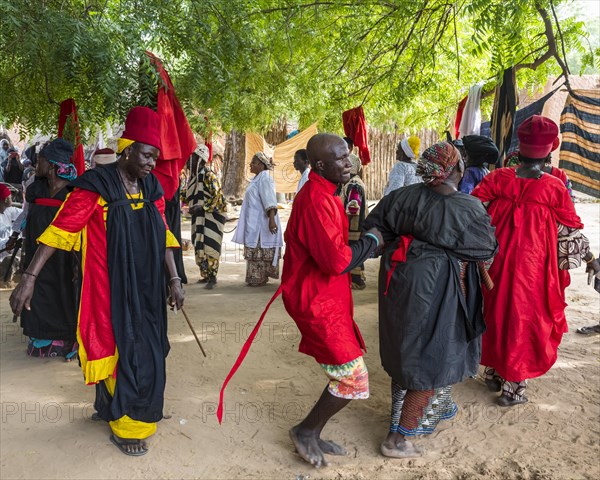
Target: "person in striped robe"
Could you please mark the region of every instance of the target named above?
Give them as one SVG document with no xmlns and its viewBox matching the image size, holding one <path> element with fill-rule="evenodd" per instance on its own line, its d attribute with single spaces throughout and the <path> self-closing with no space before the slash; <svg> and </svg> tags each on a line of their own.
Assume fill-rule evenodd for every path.
<svg viewBox="0 0 600 480">
<path fill-rule="evenodd" d="M 192 156 L 190 181 L 187 187 L 187 200 L 190 213 L 192 217 L 191 240 L 195 250 L 196 263 L 199 267 L 201 277 L 198 283 L 205 283 L 207 289 L 213 289 L 217 282 L 217 278 L 225 218 L 222 213 L 227 209 L 219 180 L 208 164 L 209 150 L 205 145 L 199 145 Z"/>
</svg>

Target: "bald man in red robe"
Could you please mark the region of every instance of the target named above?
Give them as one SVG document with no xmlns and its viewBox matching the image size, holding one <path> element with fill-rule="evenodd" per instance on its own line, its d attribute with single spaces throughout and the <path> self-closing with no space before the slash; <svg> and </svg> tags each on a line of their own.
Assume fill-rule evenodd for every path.
<svg viewBox="0 0 600 480">
<path fill-rule="evenodd" d="M 329 419 L 354 399 L 366 399 L 369 395 L 367 370 L 362 356 L 364 343 L 353 317 L 353 305 L 350 284 L 350 271 L 369 257 L 382 241 L 380 233 L 374 228 L 352 247 L 348 246 L 348 221 L 341 201 L 335 194 L 337 187 L 349 180 L 351 167 L 348 148 L 342 137 L 330 134 L 318 134 L 309 139 L 307 153 L 312 168 L 308 181 L 296 196 L 285 235 L 286 247 L 282 277 L 282 295 L 286 310 L 296 323 L 302 335 L 298 351 L 314 357 L 323 369 L 329 381 L 319 400 L 305 419 L 290 430 L 290 436 L 299 455 L 317 468 L 327 464 L 323 454 L 346 455 L 345 449 L 333 442 L 322 440 L 319 435 Z"/>
</svg>

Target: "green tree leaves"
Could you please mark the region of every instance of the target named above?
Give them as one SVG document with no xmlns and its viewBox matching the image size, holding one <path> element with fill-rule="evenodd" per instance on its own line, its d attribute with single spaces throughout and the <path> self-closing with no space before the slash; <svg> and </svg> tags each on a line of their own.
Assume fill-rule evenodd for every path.
<svg viewBox="0 0 600 480">
<path fill-rule="evenodd" d="M 0 8 L 4 13 L 0 38 L 3 54 L 0 58 L 0 123 L 20 125 L 25 133 L 38 129 L 49 132 L 56 128 L 59 101 L 72 96 L 78 104 L 81 123 L 89 134 L 107 122 L 121 122 L 128 109 L 135 104 L 154 106 L 158 78 L 144 52 L 149 49 L 163 60 L 194 129 L 205 134 L 214 129 L 264 129 L 281 116 L 298 119 L 301 127 L 318 120 L 322 129 L 340 131 L 341 111 L 363 103 L 369 122 L 380 127 L 416 129 L 424 126 L 442 128 L 469 86 L 480 81 L 493 84 L 505 68 L 517 64 L 535 64 L 535 69 L 522 68 L 517 75 L 521 85 L 540 85 L 548 75 L 561 72 L 551 55 L 538 65 L 536 61 L 548 50 L 546 27 L 538 9 L 551 12 L 550 0 L 478 0 L 451 2 L 440 0 L 339 0 L 321 1 L 299 0 L 149 0 L 49 1 L 0 0 Z M 579 52 L 577 69 L 594 66 L 596 51 L 588 46 L 584 23 L 568 16 L 561 21 L 561 34 L 567 50 Z M 570 2 L 556 0 L 553 5 L 559 9 Z"/>
</svg>

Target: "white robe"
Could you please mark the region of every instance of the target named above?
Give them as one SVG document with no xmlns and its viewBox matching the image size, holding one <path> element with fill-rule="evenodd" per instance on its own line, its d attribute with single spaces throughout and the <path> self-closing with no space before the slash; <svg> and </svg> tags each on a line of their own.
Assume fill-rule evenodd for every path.
<svg viewBox="0 0 600 480">
<path fill-rule="evenodd" d="M 283 238 L 279 215 L 275 215 L 277 234 L 272 234 L 269 229 L 269 218 L 266 212 L 273 208 L 277 209 L 277 202 L 274 182 L 268 170 L 264 170 L 255 176 L 250 182 L 247 188 L 241 210 L 238 225 L 232 241 L 250 248 L 255 248 L 259 246 L 263 248 L 281 248 L 283 244 Z M 279 258 L 277 251 L 275 259 Z"/>
<path fill-rule="evenodd" d="M 308 180 L 310 171 L 310 168 L 306 168 L 304 172 L 302 174 L 297 186 L 296 195 Z"/>
</svg>

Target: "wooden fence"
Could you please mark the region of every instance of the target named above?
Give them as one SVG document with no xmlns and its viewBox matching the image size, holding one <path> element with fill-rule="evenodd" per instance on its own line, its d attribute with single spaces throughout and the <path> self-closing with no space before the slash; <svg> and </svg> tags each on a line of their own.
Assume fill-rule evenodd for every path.
<svg viewBox="0 0 600 480">
<path fill-rule="evenodd" d="M 408 135 L 397 132 L 384 132 L 373 128 L 369 128 L 369 145 L 371 156 L 371 163 L 363 169 L 363 180 L 366 187 L 367 196 L 370 200 L 383 198 L 384 189 L 388 180 L 388 175 L 396 161 L 395 154 L 398 143 Z M 422 151 L 440 140 L 439 134 L 433 130 L 423 130 L 415 133 L 421 140 L 421 146 L 420 151 Z"/>
<path fill-rule="evenodd" d="M 365 184 L 368 198 L 372 200 L 382 198 L 384 189 L 387 183 L 389 173 L 396 161 L 395 156 L 397 145 L 407 135 L 399 132 L 385 132 L 369 127 L 369 144 L 372 162 L 363 170 L 363 180 Z M 246 172 L 244 163 L 245 153 L 245 137 L 243 133 L 234 131 L 226 136 L 223 170 L 223 189 L 226 197 L 242 198 L 246 185 Z M 287 133 L 285 119 L 274 123 L 272 128 L 264 135 L 268 143 L 276 145 L 285 141 Z M 440 140 L 438 133 L 433 130 L 423 130 L 415 133 L 421 140 L 421 151 Z"/>
</svg>

